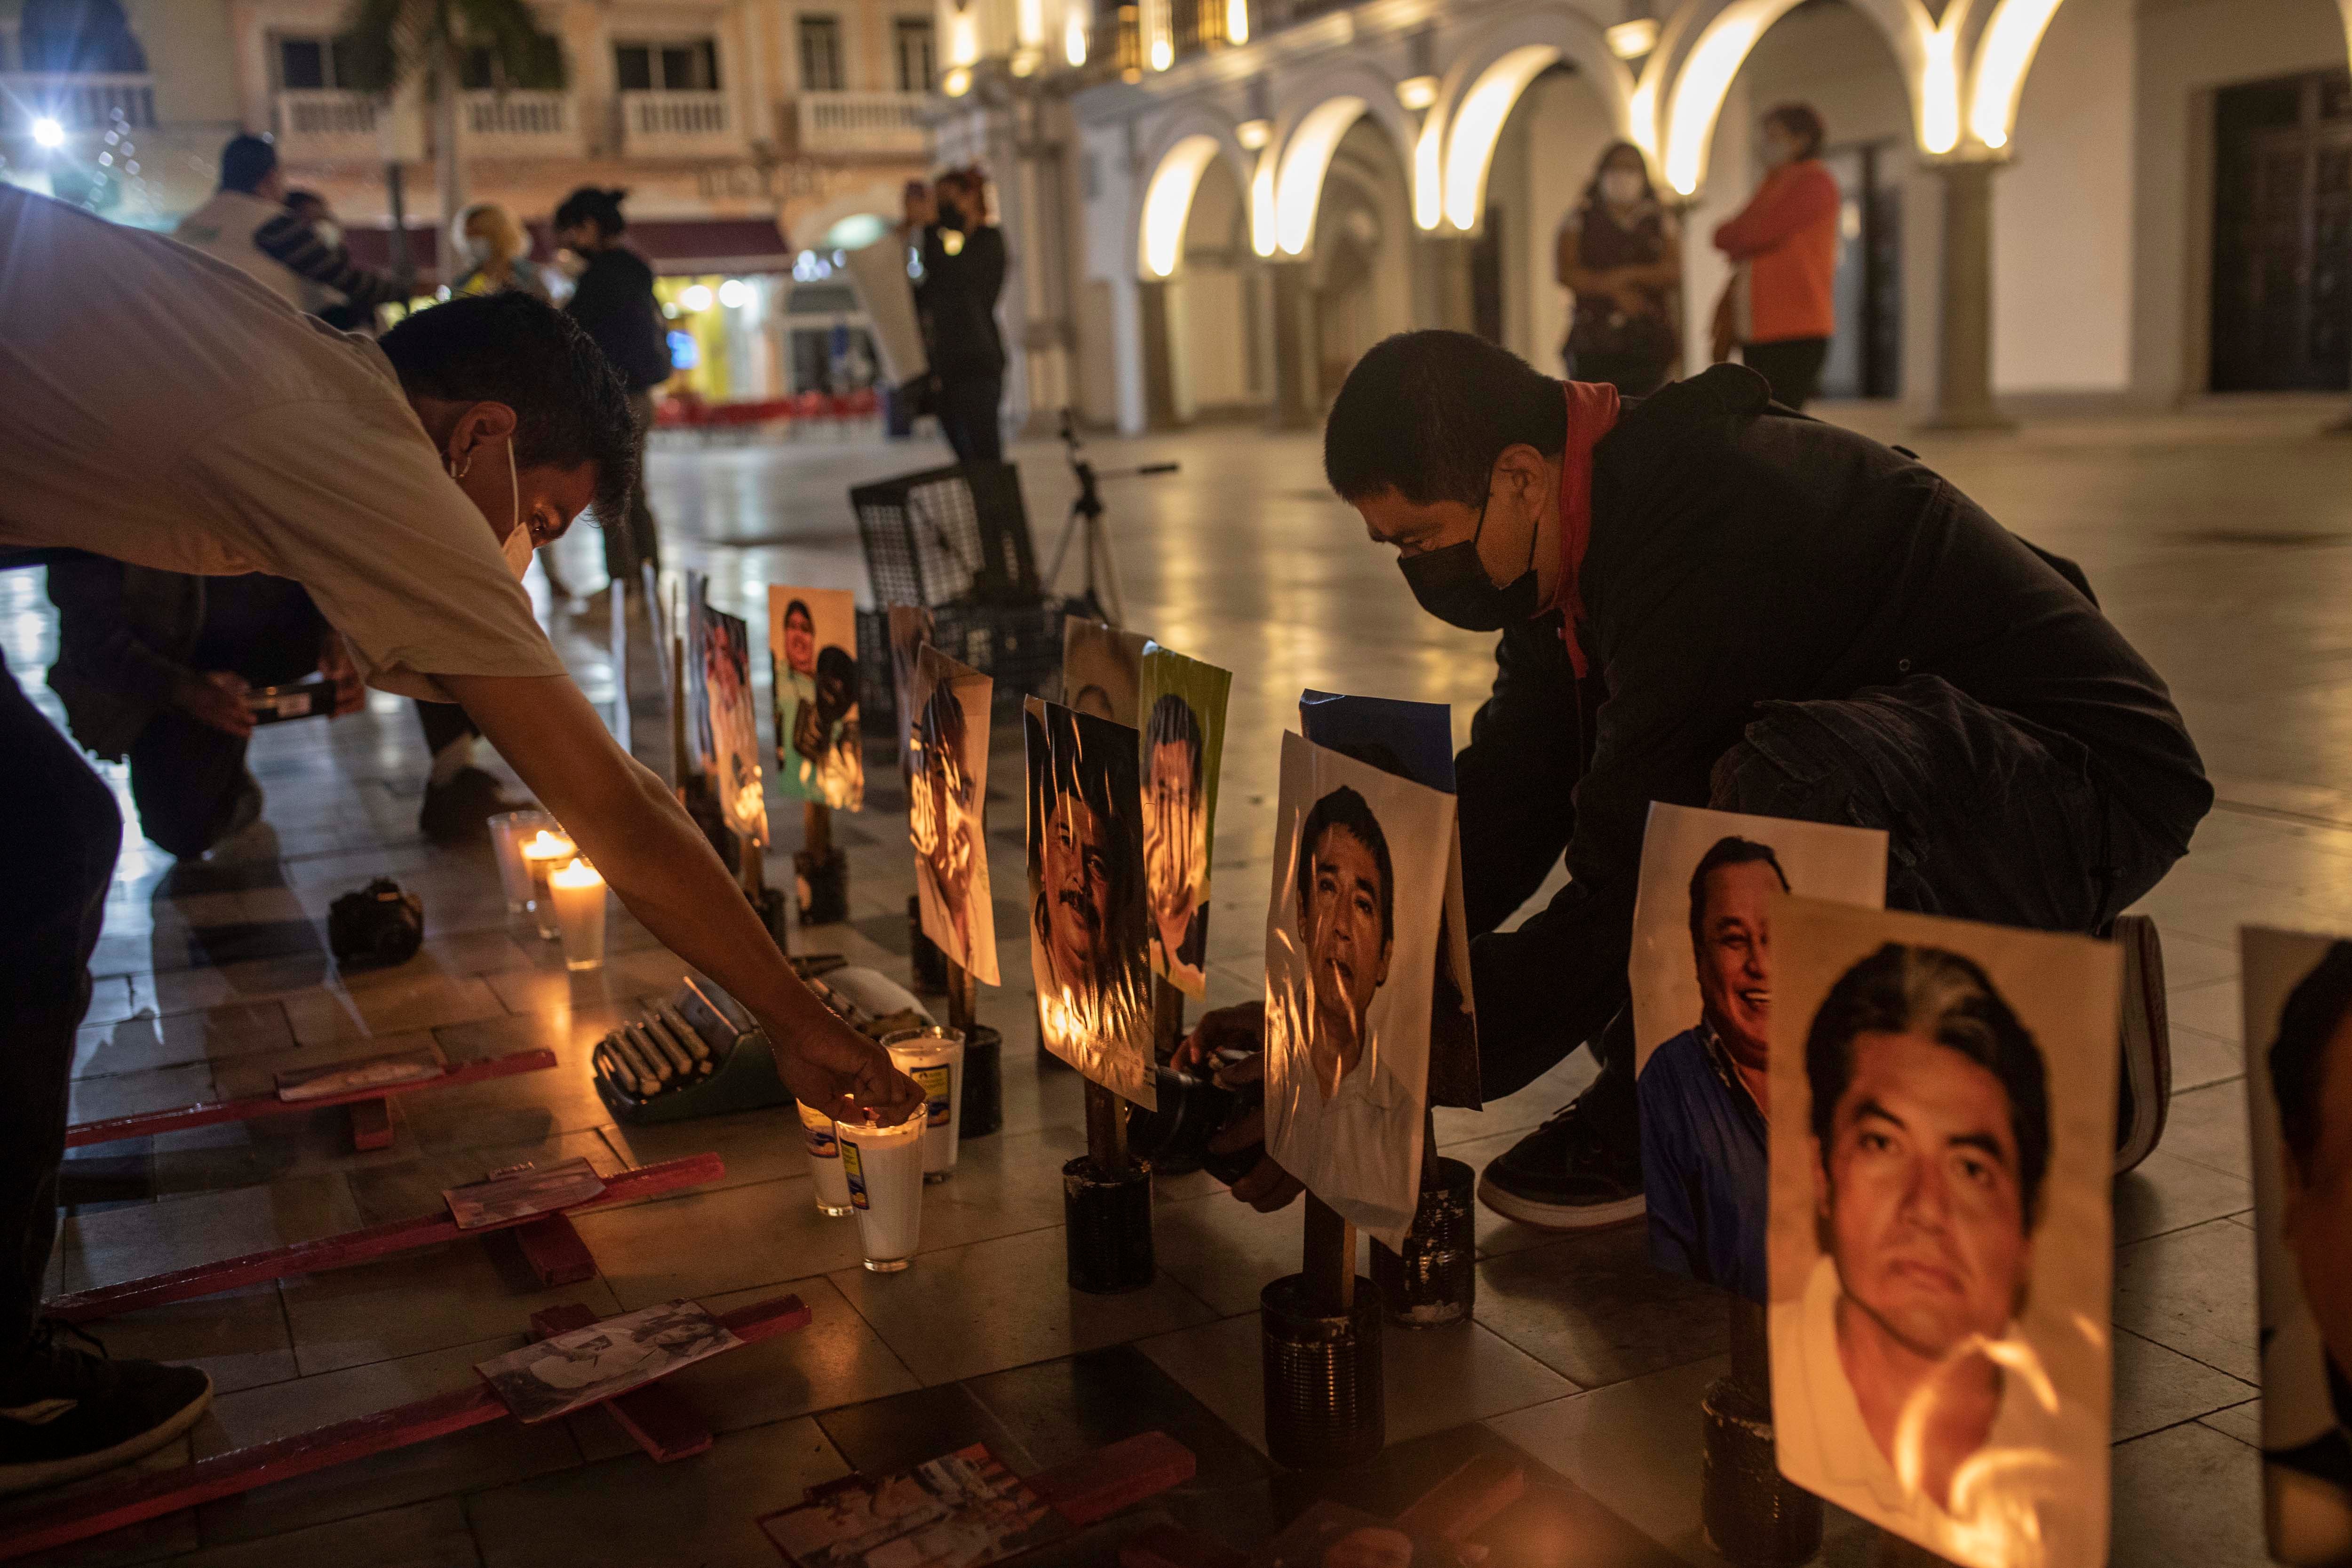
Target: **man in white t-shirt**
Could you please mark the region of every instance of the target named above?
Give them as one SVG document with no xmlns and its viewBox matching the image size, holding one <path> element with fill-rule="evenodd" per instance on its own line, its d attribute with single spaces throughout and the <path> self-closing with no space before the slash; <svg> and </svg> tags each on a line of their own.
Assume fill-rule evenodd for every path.
<svg viewBox="0 0 2352 1568">
<path fill-rule="evenodd" d="M 0 563 L 26 564 L 51 549 L 79 549 L 145 567 L 207 574 L 263 571 L 303 584 L 373 685 L 404 695 L 460 703 L 644 923 L 671 949 L 739 997 L 766 1026 L 783 1079 L 803 1102 L 853 1118 L 867 1106 L 902 1119 L 922 1092 L 802 986 L 707 843 L 661 782 L 618 749 L 545 638 L 519 581 L 536 546 L 562 534 L 593 499 L 608 517 L 634 475 L 634 441 L 625 394 L 598 349 L 559 313 L 519 293 L 457 301 L 417 313 L 375 343 L 325 329 L 251 278 L 173 242 L 14 188 L 0 191 Z M 122 828 L 110 793 L 10 677 L 0 685 L 0 1005 L 10 1039 L 0 1056 L 0 1494 L 59 1484 L 151 1453 L 194 1424 L 211 1397 L 203 1372 L 91 1355 L 61 1342 L 37 1307 L 55 1219 L 72 1044 L 91 994 L 87 972 Z"/>
</svg>

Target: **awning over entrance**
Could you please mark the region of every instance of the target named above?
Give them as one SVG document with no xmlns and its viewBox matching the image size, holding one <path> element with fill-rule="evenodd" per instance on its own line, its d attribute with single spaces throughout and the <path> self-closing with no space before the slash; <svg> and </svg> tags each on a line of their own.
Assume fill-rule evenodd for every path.
<svg viewBox="0 0 2352 1568">
<path fill-rule="evenodd" d="M 766 216 L 633 221 L 624 241 L 646 258 L 658 275 L 789 273 L 793 260 L 789 240 L 776 221 Z M 347 230 L 345 238 L 355 261 L 380 268 L 391 266 L 391 233 L 389 227 L 353 227 Z M 406 230 L 408 258 L 423 278 L 433 279 L 438 250 L 439 226 L 411 224 Z M 547 223 L 530 223 L 536 258 L 551 259 L 556 248 Z"/>
</svg>

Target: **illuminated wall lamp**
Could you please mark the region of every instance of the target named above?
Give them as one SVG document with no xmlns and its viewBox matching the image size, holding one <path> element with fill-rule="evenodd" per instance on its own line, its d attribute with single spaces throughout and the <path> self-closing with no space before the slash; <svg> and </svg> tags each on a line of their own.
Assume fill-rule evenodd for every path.
<svg viewBox="0 0 2352 1568">
<path fill-rule="evenodd" d="M 1396 84 L 1396 96 L 1401 105 L 1407 110 L 1416 111 L 1427 109 L 1436 100 L 1439 89 L 1439 80 L 1435 76 L 1425 74 L 1407 79 Z"/>
<path fill-rule="evenodd" d="M 1606 29 L 1604 37 L 1611 52 L 1619 59 L 1631 60 L 1646 56 L 1655 48 L 1659 34 L 1659 25 L 1654 18 L 1638 18 L 1615 25 Z"/>
<path fill-rule="evenodd" d="M 941 79 L 941 89 L 950 97 L 961 97 L 970 90 L 971 84 L 971 73 L 968 68 L 957 67 L 948 71 Z"/>
<path fill-rule="evenodd" d="M 1265 147 L 1272 139 L 1272 125 L 1268 120 L 1261 118 L 1242 122 L 1235 129 L 1236 141 L 1245 151 L 1259 151 Z"/>
</svg>

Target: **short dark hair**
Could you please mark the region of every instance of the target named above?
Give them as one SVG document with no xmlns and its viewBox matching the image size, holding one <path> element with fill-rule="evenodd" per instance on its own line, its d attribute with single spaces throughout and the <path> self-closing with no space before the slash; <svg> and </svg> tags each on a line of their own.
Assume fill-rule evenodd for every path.
<svg viewBox="0 0 2352 1568">
<path fill-rule="evenodd" d="M 322 210 L 329 210 L 329 205 L 325 198 L 316 191 L 307 188 L 290 188 L 285 194 L 282 204 L 290 211 L 307 207 L 313 207 Z"/>
<path fill-rule="evenodd" d="M 785 607 L 782 619 L 787 623 L 796 612 L 814 630 L 814 616 L 807 604 L 800 599 L 796 598 L 788 602 Z"/>
<path fill-rule="evenodd" d="M 1384 833 L 1364 797 L 1351 787 L 1343 785 L 1320 798 L 1308 812 L 1300 830 L 1295 875 L 1302 931 L 1313 885 L 1315 851 L 1328 832 L 1338 828 L 1356 837 L 1372 855 L 1381 883 L 1379 903 L 1384 942 L 1393 938 L 1393 867 Z"/>
<path fill-rule="evenodd" d="M 1147 750 L 1165 744 L 1180 744 L 1188 748 L 1190 754 L 1190 785 L 1196 794 L 1202 785 L 1204 741 L 1199 722 L 1189 703 L 1177 692 L 1165 692 L 1159 697 L 1146 721 L 1144 740 Z"/>
<path fill-rule="evenodd" d="M 1796 155 L 1799 159 L 1811 158 L 1819 153 L 1826 136 L 1826 126 L 1823 118 L 1811 105 L 1800 101 L 1790 101 L 1776 105 L 1766 111 L 1762 118 L 1763 123 L 1778 126 L 1795 139 L 1799 144 Z"/>
<path fill-rule="evenodd" d="M 1076 795 L 1096 817 L 1109 873 L 1103 914 L 1102 978 L 1108 986 L 1124 989 L 1141 987 L 1148 936 L 1140 883 L 1142 874 L 1139 762 L 1135 729 L 1048 701 L 1041 721 L 1036 712 L 1024 710 L 1024 740 L 1028 777 L 1028 847 L 1032 885 L 1040 890 L 1032 909 L 1032 921 L 1042 937 L 1051 890 L 1045 886 L 1043 869 L 1047 822 L 1057 799 Z"/>
<path fill-rule="evenodd" d="M 625 517 L 637 462 L 637 436 L 623 384 L 597 345 L 569 316 L 520 291 L 457 298 L 413 313 L 384 333 L 379 342 L 407 394 L 458 402 L 498 402 L 513 408 L 518 418 L 514 450 L 518 465 L 551 464 L 567 468 L 591 461 L 598 467 L 594 507 L 599 521 L 617 527 Z"/>
<path fill-rule="evenodd" d="M 583 186 L 576 189 L 554 210 L 553 226 L 560 230 L 583 223 L 593 224 L 602 237 L 609 238 L 625 231 L 627 225 L 620 205 L 627 195 L 626 189 Z"/>
<path fill-rule="evenodd" d="M 924 755 L 927 775 L 939 765 L 930 759 L 942 753 L 952 758 L 960 769 L 964 765 L 963 752 L 967 742 L 968 730 L 963 706 L 950 679 L 942 678 L 925 702 L 916 721 L 916 733 Z"/>
<path fill-rule="evenodd" d="M 1447 500 L 1475 506 L 1486 497 L 1495 463 L 1507 447 L 1524 443 L 1550 457 L 1566 450 L 1567 408 L 1563 386 L 1505 349 L 1467 332 L 1425 329 L 1390 336 L 1370 349 L 1349 374 L 1327 420 L 1323 450 L 1327 479 L 1334 491 L 1351 503 L 1392 491 L 1418 505 Z"/>
<path fill-rule="evenodd" d="M 2300 1173 L 2310 1173 L 2322 1132 L 2320 1112 L 2329 1042 L 2352 1005 L 2352 942 L 2333 942 L 2319 963 L 2294 985 L 2282 1011 L 2275 1037 L 2267 1053 L 2272 1091 L 2278 1110 L 2282 1137 Z"/>
<path fill-rule="evenodd" d="M 278 155 L 271 141 L 260 136 L 243 134 L 231 139 L 224 147 L 220 162 L 220 185 L 223 190 L 252 193 L 278 165 Z"/>
<path fill-rule="evenodd" d="M 1716 842 L 1697 862 L 1688 884 L 1688 924 L 1695 946 L 1702 942 L 1706 879 L 1717 870 L 1743 864 L 1761 863 L 1770 865 L 1785 892 L 1790 889 L 1789 879 L 1771 846 L 1737 836 L 1728 836 Z"/>
<path fill-rule="evenodd" d="M 1979 964 L 1962 954 L 1930 947 L 1888 942 L 1844 972 L 1816 1011 L 1807 1037 L 1805 1064 L 1811 1098 L 1811 1128 L 1827 1155 L 1836 1106 L 1853 1079 L 1853 1041 L 1863 1033 L 1916 1034 L 1957 1052 L 1994 1075 L 2005 1090 L 2018 1156 L 2024 1228 L 2031 1233 L 2038 1220 L 2040 1194 L 2050 1156 L 2051 1132 L 2045 1070 L 2040 1047 Z"/>
</svg>

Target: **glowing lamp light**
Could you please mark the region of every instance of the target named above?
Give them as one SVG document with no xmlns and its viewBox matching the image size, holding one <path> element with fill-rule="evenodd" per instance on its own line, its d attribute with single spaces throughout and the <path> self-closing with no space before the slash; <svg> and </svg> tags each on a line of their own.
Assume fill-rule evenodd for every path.
<svg viewBox="0 0 2352 1568">
<path fill-rule="evenodd" d="M 1276 214 L 1276 174 L 1275 155 L 1269 151 L 1262 153 L 1252 183 L 1250 227 L 1253 253 L 1262 258 L 1272 258 L 1278 248 Z"/>
<path fill-rule="evenodd" d="M 1364 100 L 1350 95 L 1328 100 L 1308 113 L 1291 134 L 1281 159 L 1275 191 L 1275 233 L 1281 252 L 1293 257 L 1303 254 L 1310 242 L 1325 175 L 1340 139 L 1368 108 Z"/>
<path fill-rule="evenodd" d="M 952 20 L 949 51 L 950 64 L 957 66 L 970 66 L 981 58 L 976 18 L 967 10 Z"/>
<path fill-rule="evenodd" d="M 1415 143 L 1412 197 L 1413 218 L 1417 227 L 1426 232 L 1437 229 L 1443 218 L 1443 144 L 1444 125 L 1442 117 L 1433 114 L 1424 121 Z"/>
<path fill-rule="evenodd" d="M 1621 59 L 1630 60 L 1645 56 L 1655 48 L 1659 34 L 1658 23 L 1653 18 L 1638 18 L 1607 27 L 1604 34 L 1605 40 L 1612 55 Z"/>
<path fill-rule="evenodd" d="M 1065 58 L 1073 68 L 1084 66 L 1087 57 L 1087 37 L 1083 17 L 1074 10 L 1066 20 L 1064 40 Z"/>
<path fill-rule="evenodd" d="M 1173 48 L 1170 40 L 1163 37 L 1153 39 L 1150 50 L 1150 62 L 1153 69 L 1162 71 L 1170 68 L 1173 62 Z"/>
<path fill-rule="evenodd" d="M 696 313 L 709 310 L 713 300 L 712 291 L 707 285 L 694 284 L 683 290 L 679 301 L 687 311 Z"/>
<path fill-rule="evenodd" d="M 1528 83 L 1559 58 L 1559 49 L 1548 45 L 1528 45 L 1508 52 L 1481 73 L 1452 116 L 1444 160 L 1444 212 L 1455 229 L 1467 233 L 1475 228 L 1483 206 L 1485 184 L 1496 142 L 1512 108 Z"/>
<path fill-rule="evenodd" d="M 1250 27 L 1247 0 L 1227 0 L 1226 10 L 1227 42 L 1236 46 L 1249 42 Z"/>
<path fill-rule="evenodd" d="M 1948 29 L 1939 28 L 1925 37 L 1926 55 L 1920 116 L 1920 138 L 1923 150 L 1933 156 L 1949 153 L 1958 142 L 1960 132 L 1959 94 L 1955 37 Z"/>
<path fill-rule="evenodd" d="M 33 140 L 42 148 L 53 150 L 62 146 L 65 139 L 64 128 L 55 117 L 43 116 L 35 120 L 32 126 Z"/>
<path fill-rule="evenodd" d="M 1403 79 L 1397 85 L 1396 95 L 1402 107 L 1416 111 L 1427 109 L 1435 101 L 1439 89 L 1438 78 L 1425 74 Z"/>
<path fill-rule="evenodd" d="M 2060 0 L 2002 0 L 1979 41 L 1974 71 L 1974 91 L 1969 109 L 1969 129 L 1987 148 L 2001 149 L 2008 142 L 2026 73 Z"/>
<path fill-rule="evenodd" d="M 1642 150 L 1654 169 L 1659 164 L 1658 132 L 1656 104 L 1658 83 L 1654 75 L 1638 83 L 1629 99 L 1627 107 L 1632 138 Z"/>
<path fill-rule="evenodd" d="M 947 72 L 942 79 L 942 89 L 949 97 L 962 97 L 969 91 L 971 84 L 971 74 L 968 68 L 957 67 Z"/>
<path fill-rule="evenodd" d="M 730 279 L 721 283 L 718 291 L 718 298 L 721 305 L 730 309 L 741 309 L 751 301 L 753 291 L 748 283 L 739 279 Z"/>
<path fill-rule="evenodd" d="M 1164 279 L 1172 275 L 1181 260 L 1183 237 L 1190 208 L 1202 174 L 1218 151 L 1215 140 L 1205 133 L 1185 137 L 1169 151 L 1152 177 L 1145 196 L 1142 234 L 1144 264 L 1150 278 Z"/>
<path fill-rule="evenodd" d="M 1254 119 L 1240 123 L 1235 129 L 1236 141 L 1244 150 L 1258 151 L 1265 147 L 1272 139 L 1272 123 L 1265 119 Z"/>
<path fill-rule="evenodd" d="M 1737 0 L 1710 23 L 1692 49 L 1678 76 L 1668 108 L 1664 170 L 1667 184 L 1681 196 L 1695 195 L 1704 175 L 1706 152 L 1722 103 L 1742 63 L 1766 27 L 1789 7 L 1784 0 Z"/>
<path fill-rule="evenodd" d="M 1034 48 L 1023 48 L 1015 52 L 1010 58 L 1009 67 L 1012 75 L 1017 78 L 1026 78 L 1034 74 L 1042 60 L 1042 51 Z"/>
</svg>

